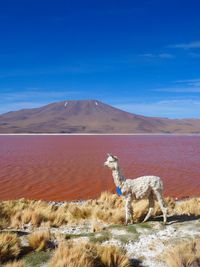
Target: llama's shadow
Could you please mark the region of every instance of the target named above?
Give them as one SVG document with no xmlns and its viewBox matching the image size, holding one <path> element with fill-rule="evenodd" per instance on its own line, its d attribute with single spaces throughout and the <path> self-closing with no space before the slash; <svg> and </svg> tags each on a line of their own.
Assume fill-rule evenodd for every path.
<svg viewBox="0 0 200 267">
<path fill-rule="evenodd" d="M 184 214 L 182 215 L 176 215 L 168 216 L 167 220 L 167 224 L 165 225 L 170 225 L 176 223 L 186 222 L 193 221 L 200 219 L 200 215 L 197 216 Z M 163 221 L 163 217 L 162 216 L 158 216 L 154 218 L 149 219 L 151 220 L 149 221 Z"/>
<path fill-rule="evenodd" d="M 0 230 L 0 233 L 10 233 L 17 234 L 19 236 L 25 236 L 31 233 L 23 230 L 9 229 L 2 229 L 4 230 Z"/>
<path fill-rule="evenodd" d="M 138 267 L 143 267 L 142 263 L 143 262 L 137 259 L 131 258 L 133 259 L 130 259 L 131 266 Z"/>
</svg>

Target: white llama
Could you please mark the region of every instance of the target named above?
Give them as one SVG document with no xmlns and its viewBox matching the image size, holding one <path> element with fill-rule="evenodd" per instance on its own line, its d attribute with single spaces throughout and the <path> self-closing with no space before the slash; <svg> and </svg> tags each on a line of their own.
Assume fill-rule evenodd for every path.
<svg viewBox="0 0 200 267">
<path fill-rule="evenodd" d="M 165 224 L 167 221 L 167 209 L 163 197 L 163 183 L 160 177 L 154 176 L 144 176 L 134 179 L 126 179 L 122 174 L 120 170 L 119 162 L 117 157 L 110 154 L 109 153 L 107 159 L 104 165 L 108 167 L 112 170 L 113 179 L 116 186 L 121 192 L 124 197 L 125 195 L 126 201 L 126 224 L 133 223 L 133 218 L 132 220 L 133 212 L 131 203 L 133 199 L 148 199 L 149 203 L 149 209 L 147 214 L 143 222 L 148 220 L 152 214 L 154 207 L 154 201 L 157 199 L 163 214 L 163 220 Z"/>
</svg>

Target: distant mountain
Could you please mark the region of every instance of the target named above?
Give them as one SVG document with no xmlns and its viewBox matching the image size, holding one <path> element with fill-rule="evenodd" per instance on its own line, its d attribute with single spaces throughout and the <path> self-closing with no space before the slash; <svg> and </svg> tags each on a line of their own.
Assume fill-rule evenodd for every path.
<svg viewBox="0 0 200 267">
<path fill-rule="evenodd" d="M 75 101 L 66 101 L 49 104 L 39 108 L 29 109 L 25 109 L 10 112 L 0 115 L 0 133 L 200 133 L 200 119 L 173 119 L 150 117 L 132 114 L 121 110 L 96 100 L 79 100 Z"/>
</svg>

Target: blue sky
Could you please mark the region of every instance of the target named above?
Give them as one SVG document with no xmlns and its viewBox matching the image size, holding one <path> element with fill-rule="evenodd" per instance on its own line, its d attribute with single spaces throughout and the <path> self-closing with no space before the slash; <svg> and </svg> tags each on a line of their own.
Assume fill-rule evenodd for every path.
<svg viewBox="0 0 200 267">
<path fill-rule="evenodd" d="M 37 107 L 52 102 L 73 99 L 97 99 L 131 112 L 151 116 L 159 116 L 173 118 L 200 117 L 200 18 L 199 14 L 200 6 L 200 1 L 168 0 L 72 0 L 8 0 L 0 2 L 0 113 L 23 108 Z"/>
</svg>

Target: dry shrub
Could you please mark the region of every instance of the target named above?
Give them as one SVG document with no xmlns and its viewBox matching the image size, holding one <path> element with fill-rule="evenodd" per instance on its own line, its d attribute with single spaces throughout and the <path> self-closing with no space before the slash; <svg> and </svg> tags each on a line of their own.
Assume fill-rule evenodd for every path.
<svg viewBox="0 0 200 267">
<path fill-rule="evenodd" d="M 116 194 L 111 194 L 110 192 L 107 191 L 103 192 L 102 192 L 98 200 L 97 201 L 97 205 L 98 203 L 103 204 L 109 208 L 113 209 L 117 208 L 121 208 L 124 207 L 124 201 L 122 197 L 120 197 Z"/>
<path fill-rule="evenodd" d="M 49 219 L 48 223 L 49 221 L 49 227 L 51 226 L 58 227 L 62 225 L 66 224 L 71 221 L 69 220 L 68 220 L 66 215 L 63 213 L 61 213 L 57 212 L 59 213 L 55 213 L 51 215 L 50 215 Z"/>
<path fill-rule="evenodd" d="M 2 262 L 7 261 L 11 259 L 15 258 L 20 254 L 21 250 L 21 243 L 19 238 L 16 234 L 10 233 L 6 233 L 0 233 L 0 261 Z"/>
<path fill-rule="evenodd" d="M 21 228 L 22 226 L 31 222 L 32 226 L 37 227 L 39 227 L 43 221 L 46 221 L 46 219 L 41 211 L 36 211 L 32 208 L 25 209 L 27 210 L 17 212 L 12 218 L 11 221 L 11 227 Z"/>
<path fill-rule="evenodd" d="M 49 226 L 59 226 L 66 223 L 71 222 L 76 222 L 82 219 L 90 218 L 91 214 L 91 209 L 90 205 L 84 205 L 80 207 L 74 204 L 70 204 L 59 207 L 57 207 L 50 205 L 46 202 L 38 201 L 30 201 L 22 199 L 17 201 L 4 201 L 0 203 L 0 215 L 5 219 L 7 224 L 6 226 L 10 226 L 16 228 L 21 228 L 27 224 L 37 227 L 47 222 L 49 223 Z"/>
<path fill-rule="evenodd" d="M 96 245 L 97 251 L 100 256 L 101 260 L 101 261 L 105 267 L 129 267 L 131 266 L 130 262 L 128 258 L 125 254 L 123 250 L 115 246 L 110 246 L 112 245 L 106 246 L 104 246 Z"/>
<path fill-rule="evenodd" d="M 95 218 L 104 222 L 111 224 L 123 224 L 125 221 L 125 213 L 124 209 L 107 209 L 96 207 L 94 207 L 93 210 L 93 218 Z"/>
<path fill-rule="evenodd" d="M 166 205 L 168 210 L 168 213 L 171 214 L 173 213 L 176 205 L 176 203 L 174 199 L 175 198 L 170 197 L 166 197 L 165 200 Z"/>
<path fill-rule="evenodd" d="M 127 267 L 131 266 L 128 259 L 122 250 L 113 246 L 101 246 L 97 244 L 86 243 L 68 242 L 62 242 L 58 248 L 55 252 L 53 257 L 50 263 L 50 267 L 62 267 L 60 266 L 74 267 Z"/>
<path fill-rule="evenodd" d="M 14 208 L 10 216 L 10 226 L 16 228 L 22 228 L 25 224 L 30 224 L 34 227 L 38 227 L 42 224 L 49 222 L 50 226 L 59 226 L 62 224 L 67 223 L 65 216 L 62 211 L 64 210 L 60 209 L 58 212 L 56 207 L 48 204 L 47 202 L 43 201 L 27 201 L 27 205 L 22 208 L 21 210 L 21 200 L 19 200 L 19 205 Z M 7 209 L 7 204 L 5 200 L 4 204 Z"/>
<path fill-rule="evenodd" d="M 28 240 L 30 247 L 37 251 L 41 251 L 47 249 L 50 243 L 51 237 L 50 231 L 36 231 L 38 232 L 34 232 L 28 236 Z"/>
<path fill-rule="evenodd" d="M 167 208 L 167 211 L 168 215 L 173 213 L 174 212 L 174 208 L 176 204 L 174 199 L 170 197 L 168 197 L 164 199 L 165 204 Z M 154 213 L 153 215 L 155 216 L 162 215 L 162 212 L 160 207 L 157 201 L 155 201 L 155 206 Z"/>
<path fill-rule="evenodd" d="M 5 210 L 3 205 L 1 201 L 0 204 L 0 229 L 3 229 L 9 226 L 10 218 L 9 214 L 7 214 L 6 210 Z"/>
<path fill-rule="evenodd" d="M 134 222 L 138 222 L 143 220 L 148 211 L 148 201 L 144 199 L 144 200 L 135 201 L 134 200 L 132 204 L 134 213 L 133 216 L 133 218 Z"/>
<path fill-rule="evenodd" d="M 20 229 L 18 228 L 22 228 L 22 213 L 23 212 L 19 211 L 18 212 L 17 211 L 15 215 L 14 211 L 10 218 L 9 225 L 10 227 Z"/>
<path fill-rule="evenodd" d="M 190 198 L 192 199 L 182 201 L 177 203 L 174 210 L 175 214 L 182 215 L 182 214 L 191 215 L 197 216 L 200 215 L 200 199 L 196 198 Z"/>
<path fill-rule="evenodd" d="M 23 261 L 15 261 L 13 262 L 8 263 L 4 265 L 2 266 L 4 267 L 26 267 Z"/>
<path fill-rule="evenodd" d="M 36 227 L 43 225 L 58 227 L 65 224 L 72 223 L 78 223 L 83 220 L 99 220 L 106 223 L 113 224 L 124 224 L 125 220 L 125 203 L 124 198 L 108 192 L 103 192 L 98 199 L 86 201 L 83 205 L 80 205 L 72 203 L 68 203 L 59 207 L 51 205 L 47 202 L 43 201 L 36 201 L 21 199 L 17 201 L 4 201 L 0 202 L 0 214 L 2 222 L 5 227 L 10 226 L 16 228 L 22 228 L 27 224 Z M 143 220 L 147 212 L 148 204 L 147 200 L 133 201 L 134 217 L 134 221 L 137 222 Z M 166 202 L 171 211 L 175 205 L 174 200 L 168 198 Z M 157 203 L 154 215 L 162 214 Z M 1 228 L 1 221 L 0 226 Z"/>
<path fill-rule="evenodd" d="M 90 217 L 91 217 L 91 209 L 88 205 L 88 207 L 84 205 L 79 207 L 77 204 L 71 204 L 70 206 L 69 204 L 68 210 L 70 214 L 73 219 L 81 220 L 82 219 L 86 219 Z"/>
<path fill-rule="evenodd" d="M 200 238 L 195 240 L 186 242 L 179 245 L 177 245 L 173 248 L 167 251 L 164 256 L 165 260 L 167 263 L 169 267 L 195 267 L 200 266 Z"/>
<path fill-rule="evenodd" d="M 89 244 L 80 244 L 68 243 L 62 242 L 59 246 L 57 250 L 56 250 L 50 263 L 50 267 L 59 267 L 63 266 L 72 267 L 104 267 L 101 263 L 99 256 L 98 257 L 97 252 L 93 245 Z"/>
<path fill-rule="evenodd" d="M 108 192 L 103 192 L 100 197 L 100 198 L 96 200 L 92 200 L 90 204 L 93 208 L 93 217 L 96 219 L 102 220 L 104 222 L 114 224 L 124 224 L 125 220 L 125 202 L 123 197 L 120 197 L 115 194 L 112 194 Z M 144 218 L 146 215 L 148 211 L 148 201 L 147 199 L 143 199 L 141 200 L 134 200 L 132 203 L 133 208 L 134 212 L 133 219 L 134 222 L 141 222 Z M 165 198 L 165 202 L 169 213 L 173 213 L 174 208 L 175 206 L 175 202 L 173 198 Z M 159 205 L 157 201 L 155 201 L 155 207 L 153 215 L 154 216 L 162 215 L 162 212 Z"/>
<path fill-rule="evenodd" d="M 148 211 L 148 201 L 147 199 L 144 199 L 140 200 L 134 200 L 132 204 L 134 212 L 133 217 L 133 221 L 136 222 L 141 222 L 145 217 Z M 173 212 L 174 206 L 175 206 L 175 202 L 173 198 L 168 198 L 170 197 L 166 198 L 165 199 L 165 203 L 167 207 L 168 211 L 168 214 Z M 152 217 L 153 216 L 163 215 L 159 205 L 157 201 L 155 201 L 155 205 L 153 213 Z"/>
<path fill-rule="evenodd" d="M 86 205 L 92 209 L 92 218 L 96 220 L 100 220 L 107 223 L 122 224 L 125 222 L 125 214 L 124 207 L 125 203 L 123 198 L 116 195 L 117 194 L 112 194 L 108 192 L 103 192 L 100 197 L 96 200 L 92 200 L 88 201 Z"/>
</svg>

